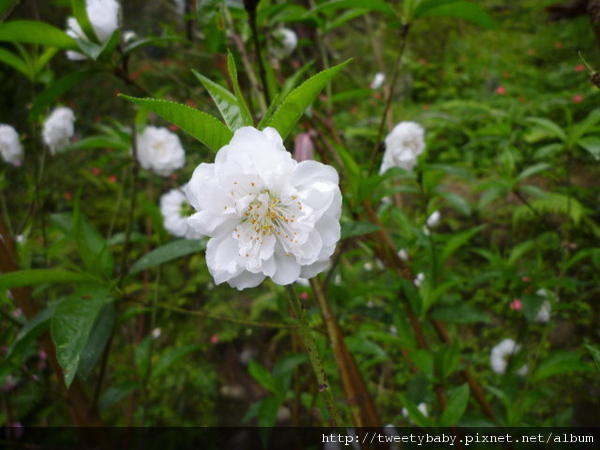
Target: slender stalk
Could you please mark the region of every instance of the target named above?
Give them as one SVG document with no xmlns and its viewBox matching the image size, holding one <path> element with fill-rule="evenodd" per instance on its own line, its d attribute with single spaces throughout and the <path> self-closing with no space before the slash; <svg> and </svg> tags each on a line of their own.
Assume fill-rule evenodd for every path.
<svg viewBox="0 0 600 450">
<path fill-rule="evenodd" d="M 319 391 L 324 393 L 324 398 L 330 417 L 330 421 L 331 425 L 340 429 L 343 425 L 340 414 L 335 405 L 331 389 L 328 383 L 326 374 L 315 342 L 310 329 L 304 309 L 292 285 L 285 285 L 286 290 L 290 304 L 295 315 L 299 322 L 299 330 L 305 346 L 319 386 Z"/>
<path fill-rule="evenodd" d="M 256 16 L 256 7 L 259 2 L 249 1 L 245 1 L 246 7 L 248 14 L 248 21 L 253 37 L 253 43 L 259 69 L 259 73 L 262 83 L 262 91 L 267 107 L 271 102 L 268 87 L 267 76 L 262 55 L 258 31 Z"/>
</svg>

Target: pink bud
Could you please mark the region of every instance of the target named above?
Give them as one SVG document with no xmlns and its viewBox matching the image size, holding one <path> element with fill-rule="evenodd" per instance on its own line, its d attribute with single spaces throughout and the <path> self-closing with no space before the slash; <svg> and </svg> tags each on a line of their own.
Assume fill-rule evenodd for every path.
<svg viewBox="0 0 600 450">
<path fill-rule="evenodd" d="M 495 91 L 498 95 L 504 95 L 506 92 L 506 90 L 504 86 L 498 86 Z"/>
<path fill-rule="evenodd" d="M 583 95 L 579 94 L 575 94 L 572 99 L 574 103 L 579 103 L 583 102 Z"/>
<path fill-rule="evenodd" d="M 309 132 L 298 134 L 295 140 L 294 159 L 298 162 L 314 159 L 314 148 L 310 134 Z"/>
<path fill-rule="evenodd" d="M 522 302 L 521 300 L 517 298 L 512 301 L 509 306 L 511 307 L 509 308 L 515 311 L 519 311 L 522 310 Z"/>
<path fill-rule="evenodd" d="M 301 294 L 300 292 L 299 298 L 304 301 L 310 300 L 309 299 L 309 294 L 306 292 L 302 292 Z"/>
<path fill-rule="evenodd" d="M 213 334 L 210 339 L 210 342 L 213 344 L 218 344 L 219 342 L 219 335 L 217 334 Z"/>
<path fill-rule="evenodd" d="M 577 72 L 581 72 L 585 70 L 585 66 L 582 64 L 577 64 L 574 69 Z"/>
</svg>

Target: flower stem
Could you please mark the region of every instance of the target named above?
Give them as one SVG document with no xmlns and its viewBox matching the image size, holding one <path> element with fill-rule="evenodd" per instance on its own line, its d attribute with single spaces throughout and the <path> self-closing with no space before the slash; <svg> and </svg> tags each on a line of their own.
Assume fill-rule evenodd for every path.
<svg viewBox="0 0 600 450">
<path fill-rule="evenodd" d="M 290 304 L 299 323 L 300 334 L 308 353 L 309 358 L 319 386 L 319 391 L 324 393 L 325 397 L 325 401 L 330 417 L 330 422 L 333 427 L 340 428 L 343 426 L 340 414 L 335 405 L 330 387 L 327 381 L 327 377 L 314 339 L 308 324 L 307 317 L 298 297 L 292 285 L 285 285 Z"/>
</svg>

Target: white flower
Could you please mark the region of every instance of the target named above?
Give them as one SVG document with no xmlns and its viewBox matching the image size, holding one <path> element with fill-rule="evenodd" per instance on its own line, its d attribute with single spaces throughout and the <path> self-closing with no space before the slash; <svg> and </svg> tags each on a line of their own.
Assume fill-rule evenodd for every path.
<svg viewBox="0 0 600 450">
<path fill-rule="evenodd" d="M 400 249 L 397 254 L 400 258 L 401 259 L 406 262 L 407 261 L 409 260 L 409 255 L 406 249 Z"/>
<path fill-rule="evenodd" d="M 123 42 L 125 43 L 129 43 L 137 39 L 138 37 L 136 32 L 131 30 L 128 30 L 123 33 Z"/>
<path fill-rule="evenodd" d="M 169 233 L 176 237 L 183 237 L 189 239 L 198 239 L 203 236 L 190 227 L 187 221 L 189 214 L 185 214 L 186 205 L 191 215 L 191 207 L 182 189 L 173 189 L 162 195 L 160 199 L 160 210 L 164 220 L 164 227 Z"/>
<path fill-rule="evenodd" d="M 137 157 L 143 168 L 153 171 L 162 176 L 168 176 L 175 170 L 184 166 L 185 162 L 185 152 L 177 135 L 162 127 L 147 126 L 144 131 L 137 138 Z"/>
<path fill-rule="evenodd" d="M 273 40 L 271 48 L 271 52 L 276 58 L 281 59 L 286 57 L 290 55 L 296 48 L 298 43 L 298 39 L 296 34 L 293 30 L 286 28 L 280 28 L 273 33 Z"/>
<path fill-rule="evenodd" d="M 20 166 L 23 156 L 23 151 L 18 134 L 12 126 L 4 124 L 0 124 L 0 152 L 5 161 L 15 166 Z"/>
<path fill-rule="evenodd" d="M 271 127 L 261 131 L 251 127 L 243 127 L 236 131 L 230 143 L 218 151 L 214 164 L 199 164 L 184 192 L 197 212 L 187 222 L 199 232 L 211 237 L 207 245 L 206 257 L 209 270 L 218 284 L 225 282 L 239 289 L 257 286 L 268 276 L 279 285 L 291 284 L 301 278 L 311 278 L 325 269 L 340 237 L 341 194 L 338 185 L 338 174 L 332 167 L 310 160 L 297 163 L 285 149 L 279 133 Z"/>
<path fill-rule="evenodd" d="M 383 84 L 384 83 L 386 78 L 385 76 L 386 75 L 381 72 L 377 72 L 374 76 L 373 80 L 372 81 L 369 86 L 371 90 L 376 90 L 380 88 Z"/>
<path fill-rule="evenodd" d="M 509 359 L 520 350 L 521 346 L 514 341 L 513 339 L 507 338 L 492 348 L 490 356 L 490 363 L 493 371 L 499 374 L 504 374 L 507 368 Z M 524 376 L 528 370 L 527 365 L 523 365 L 517 372 L 518 375 Z"/>
<path fill-rule="evenodd" d="M 106 43 L 117 29 L 119 25 L 119 3 L 115 0 L 86 0 L 86 12 L 98 40 L 102 44 Z M 88 39 L 77 20 L 73 17 L 67 18 L 67 27 L 66 34 L 76 39 L 88 41 Z M 79 52 L 71 51 L 67 51 L 67 57 L 72 60 L 82 60 L 88 58 Z"/>
<path fill-rule="evenodd" d="M 43 127 L 43 139 L 45 143 L 49 147 L 52 154 L 62 150 L 70 144 L 70 140 L 74 133 L 74 126 L 75 116 L 73 111 L 67 107 L 60 107 L 55 109 L 45 121 Z"/>
<path fill-rule="evenodd" d="M 161 328 L 157 327 L 158 328 L 154 328 L 151 333 L 152 338 L 156 340 L 157 339 L 162 335 L 162 331 Z"/>
<path fill-rule="evenodd" d="M 536 291 L 537 295 L 545 298 L 544 302 L 541 305 L 535 318 L 535 322 L 546 323 L 550 320 L 551 315 L 552 305 L 549 299 L 549 294 L 547 290 L 542 288 Z M 558 299 L 554 300 L 558 302 Z"/>
<path fill-rule="evenodd" d="M 425 274 L 423 273 L 418 273 L 415 279 L 414 280 L 414 284 L 419 288 L 421 287 L 425 279 Z"/>
<path fill-rule="evenodd" d="M 386 148 L 379 174 L 382 174 L 392 167 L 399 167 L 412 171 L 417 162 L 417 157 L 423 152 L 425 147 L 424 138 L 424 130 L 421 126 L 414 122 L 405 121 L 398 124 L 394 128 L 385 139 L 385 144 Z"/>
<path fill-rule="evenodd" d="M 429 217 L 426 222 L 426 223 L 429 228 L 433 228 L 439 224 L 441 218 L 441 214 L 439 210 L 435 210 Z"/>
</svg>

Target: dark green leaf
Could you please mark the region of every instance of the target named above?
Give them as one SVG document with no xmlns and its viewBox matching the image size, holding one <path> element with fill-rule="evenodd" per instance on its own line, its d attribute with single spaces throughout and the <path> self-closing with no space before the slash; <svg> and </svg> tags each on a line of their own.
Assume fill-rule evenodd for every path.
<svg viewBox="0 0 600 450">
<path fill-rule="evenodd" d="M 135 98 L 120 94 L 120 97 L 149 109 L 153 111 L 165 119 L 173 123 L 213 150 L 218 151 L 220 148 L 229 143 L 233 135 L 232 131 L 214 117 L 186 105 L 170 101 L 148 98 Z"/>
<path fill-rule="evenodd" d="M 71 0 L 72 10 L 76 20 L 89 41 L 97 43 L 99 42 L 92 24 L 88 16 L 86 8 L 86 0 Z"/>
<path fill-rule="evenodd" d="M 8 65 L 20 72 L 24 75 L 31 80 L 33 75 L 32 72 L 25 62 L 22 60 L 15 54 L 3 48 L 0 48 L 0 62 Z"/>
<path fill-rule="evenodd" d="M 104 393 L 101 398 L 99 402 L 99 407 L 100 413 L 114 404 L 127 396 L 133 392 L 141 388 L 143 386 L 140 382 L 128 380 L 122 383 L 109 387 Z"/>
<path fill-rule="evenodd" d="M 491 323 L 491 318 L 483 312 L 469 305 L 461 304 L 462 305 L 450 306 L 445 306 L 437 307 L 431 312 L 430 317 L 433 319 L 448 323 L 466 324 L 471 323 Z"/>
<path fill-rule="evenodd" d="M 144 38 L 132 41 L 128 43 L 125 47 L 123 51 L 123 55 L 127 55 L 141 48 L 148 46 L 158 46 L 162 47 L 172 42 L 185 42 L 185 40 L 178 36 L 161 36 L 159 37 L 152 37 Z"/>
<path fill-rule="evenodd" d="M 457 250 L 464 245 L 474 236 L 478 233 L 486 226 L 481 225 L 479 226 L 453 235 L 444 246 L 440 253 L 440 262 L 443 262 Z"/>
<path fill-rule="evenodd" d="M 97 279 L 88 274 L 59 269 L 30 269 L 16 272 L 12 272 L 0 275 L 0 289 L 8 289 L 16 287 L 30 286 L 45 283 L 90 283 L 97 282 Z"/>
<path fill-rule="evenodd" d="M 433 426 L 432 421 L 421 412 L 416 404 L 403 395 L 400 394 L 401 403 L 407 411 L 410 418 L 414 423 L 416 425 L 424 428 Z"/>
<path fill-rule="evenodd" d="M 82 287 L 72 295 L 64 299 L 57 305 L 55 313 L 51 320 L 51 326 L 52 336 L 56 349 L 58 361 L 63 370 L 65 384 L 69 387 L 77 372 L 81 356 L 100 311 L 111 299 L 108 289 L 101 287 Z"/>
<path fill-rule="evenodd" d="M 105 149 L 110 148 L 114 149 L 127 150 L 131 148 L 131 144 L 112 136 L 94 136 L 85 138 L 75 142 L 64 149 L 63 152 L 75 150 L 92 149 Z"/>
<path fill-rule="evenodd" d="M 272 127 L 278 130 L 284 140 L 319 93 L 331 79 L 345 67 L 351 61 L 348 61 L 323 71 L 310 78 L 289 94 L 277 110 L 266 124 L 265 127 Z"/>
<path fill-rule="evenodd" d="M 593 357 L 597 367 L 600 372 L 600 350 L 590 345 L 586 345 L 587 349 L 589 350 Z"/>
<path fill-rule="evenodd" d="M 254 360 L 250 360 L 248 366 L 248 371 L 251 376 L 262 386 L 267 390 L 275 395 L 279 395 L 278 389 L 277 389 L 275 381 L 272 376 L 270 372 L 259 363 Z"/>
<path fill-rule="evenodd" d="M 477 4 L 465 1 L 441 2 L 424 1 L 414 12 L 414 18 L 430 16 L 441 17 L 451 17 L 461 19 L 474 24 L 490 29 L 495 28 L 495 24 L 492 18 Z M 429 7 L 433 3 L 444 3 L 434 7 Z"/>
<path fill-rule="evenodd" d="M 206 242 L 203 240 L 196 240 L 178 239 L 153 250 L 135 262 L 130 271 L 130 276 L 140 272 L 160 265 L 164 263 L 192 253 L 196 253 L 202 251 L 206 248 Z"/>
<path fill-rule="evenodd" d="M 454 391 L 449 397 L 447 406 L 440 419 L 439 425 L 442 427 L 448 427 L 457 423 L 463 415 L 466 409 L 470 392 L 468 384 L 465 383 Z"/>
<path fill-rule="evenodd" d="M 138 375 L 141 379 L 145 379 L 151 374 L 149 374 L 152 351 L 153 337 L 150 335 L 144 338 L 135 348 L 134 354 Z"/>
<path fill-rule="evenodd" d="M 222 115 L 229 128 L 234 131 L 244 126 L 243 119 L 238 100 L 233 94 L 226 89 L 195 71 L 196 70 L 191 70 L 209 93 Z"/>
<path fill-rule="evenodd" d="M 341 240 L 348 238 L 360 235 L 369 234 L 378 231 L 380 227 L 376 225 L 369 222 L 360 222 L 352 221 L 348 220 L 341 223 Z"/>
<path fill-rule="evenodd" d="M 321 4 L 307 13 L 310 15 L 314 15 L 315 13 L 340 9 L 359 8 L 368 11 L 376 11 L 395 16 L 397 16 L 396 10 L 386 2 L 383 0 L 331 0 Z"/>
<path fill-rule="evenodd" d="M 29 115 L 30 119 L 35 119 L 40 115 L 44 113 L 44 109 L 53 104 L 57 98 L 74 86 L 79 85 L 82 81 L 99 72 L 97 69 L 87 69 L 82 71 L 70 73 L 70 74 L 54 82 L 38 95 L 33 102 Z"/>
<path fill-rule="evenodd" d="M 20 20 L 16 21 L 5 22 L 0 24 L 0 41 L 27 43 L 55 47 L 63 49 L 78 50 L 78 47 L 74 39 L 69 36 L 62 30 L 43 22 L 29 21 Z"/>
<path fill-rule="evenodd" d="M 578 353 L 568 350 L 564 350 L 553 353 L 541 361 L 532 379 L 533 382 L 538 382 L 546 378 L 572 371 L 588 371 L 592 368 L 587 364 L 581 361 Z"/>
<path fill-rule="evenodd" d="M 583 148 L 591 154 L 596 160 L 600 160 L 600 137 L 594 136 L 590 136 L 581 138 L 576 143 Z"/>
<path fill-rule="evenodd" d="M 22 329 L 20 330 L 8 351 L 3 362 L 10 360 L 15 355 L 20 353 L 44 332 L 48 329 L 50 322 L 55 310 L 55 306 L 53 305 L 43 310 L 26 322 Z"/>
<path fill-rule="evenodd" d="M 115 310 L 114 301 L 104 305 L 95 322 L 89 336 L 87 343 L 82 351 L 78 370 L 78 374 L 86 381 L 100 359 L 112 334 L 115 321 Z"/>
<path fill-rule="evenodd" d="M 155 378 L 161 375 L 165 372 L 177 361 L 190 353 L 201 349 L 202 347 L 197 344 L 188 344 L 180 347 L 171 348 L 163 354 L 157 362 L 153 367 L 151 375 L 151 378 Z"/>
<path fill-rule="evenodd" d="M 262 448 L 267 448 L 267 445 L 272 428 L 275 424 L 281 403 L 280 399 L 274 396 L 263 399 L 259 408 L 258 421 L 258 425 L 260 428 L 261 440 L 265 446 Z"/>
</svg>

